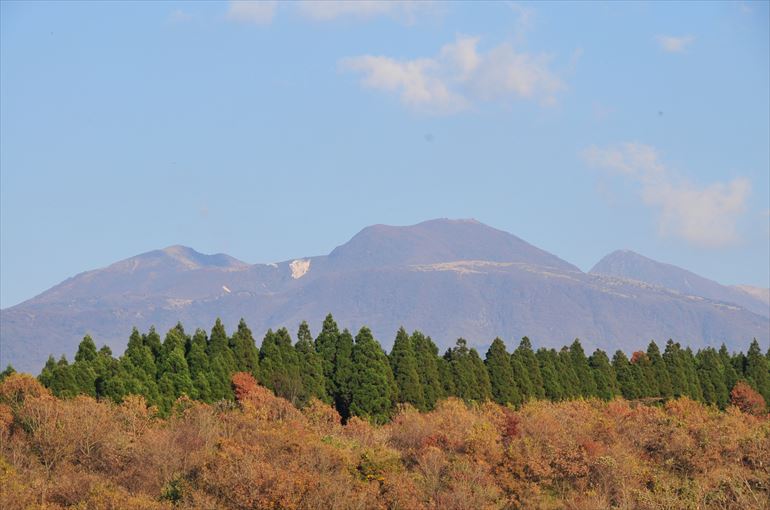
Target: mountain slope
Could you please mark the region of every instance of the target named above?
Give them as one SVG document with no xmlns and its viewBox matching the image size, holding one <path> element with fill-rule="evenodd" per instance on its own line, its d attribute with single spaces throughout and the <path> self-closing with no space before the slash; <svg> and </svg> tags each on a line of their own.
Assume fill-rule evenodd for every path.
<svg viewBox="0 0 770 510">
<path fill-rule="evenodd" d="M 724 286 L 718 283 L 681 268 L 653 260 L 631 251 L 625 250 L 618 250 L 608 255 L 601 260 L 591 269 L 590 273 L 638 280 L 670 289 L 686 294 L 704 297 L 718 301 L 737 304 L 755 313 L 766 316 L 770 316 L 770 305 L 759 297 L 756 290 L 752 293 L 743 288 Z"/>
<path fill-rule="evenodd" d="M 287 326 L 293 331 L 303 318 L 316 325 L 331 311 L 342 327 L 356 328 L 366 323 L 387 348 L 399 326 L 424 330 L 444 349 L 462 335 L 473 345 L 484 346 L 498 335 L 512 343 L 527 334 L 539 345 L 559 346 L 579 336 L 588 350 L 597 346 L 607 350 L 641 348 L 653 337 L 663 343 L 669 336 L 695 346 L 726 344 L 743 349 L 754 336 L 766 345 L 770 335 L 770 320 L 735 304 L 673 290 L 634 279 L 583 272 L 572 265 L 511 235 L 471 220 L 434 220 L 407 227 L 369 226 L 328 255 L 291 260 L 275 264 L 250 265 L 224 255 L 206 256 L 186 247 L 172 247 L 133 257 L 102 269 L 82 273 L 17 306 L 0 311 L 0 364 L 13 363 L 18 369 L 38 372 L 48 355 L 66 353 L 70 359 L 83 335 L 90 332 L 98 344 L 106 343 L 120 354 L 134 325 L 145 331 L 152 324 L 163 332 L 181 320 L 190 331 L 197 327 L 210 328 L 217 316 L 231 329 L 243 316 L 258 337 L 268 328 Z"/>
</svg>

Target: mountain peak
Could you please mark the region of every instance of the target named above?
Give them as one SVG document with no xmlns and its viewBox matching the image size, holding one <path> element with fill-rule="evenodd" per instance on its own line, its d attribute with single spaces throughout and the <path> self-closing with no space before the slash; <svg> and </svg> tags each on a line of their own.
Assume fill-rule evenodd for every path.
<svg viewBox="0 0 770 510">
<path fill-rule="evenodd" d="M 520 262 L 572 271 L 579 271 L 575 266 L 508 233 L 491 227 L 473 219 L 455 219 L 442 218 L 425 221 L 411 226 L 394 226 L 379 224 L 364 228 L 349 241 L 333 250 L 328 257 L 333 266 L 346 269 L 379 266 L 391 266 L 449 262 L 463 260 L 479 260 L 499 262 Z"/>
<path fill-rule="evenodd" d="M 657 261 L 630 250 L 617 250 L 603 257 L 588 273 L 616 277 L 640 281 L 677 291 L 683 294 L 700 296 L 715 300 L 739 305 L 753 312 L 767 317 L 770 313 L 766 302 L 756 295 L 743 289 L 725 286 L 687 270 L 673 265 Z"/>
</svg>

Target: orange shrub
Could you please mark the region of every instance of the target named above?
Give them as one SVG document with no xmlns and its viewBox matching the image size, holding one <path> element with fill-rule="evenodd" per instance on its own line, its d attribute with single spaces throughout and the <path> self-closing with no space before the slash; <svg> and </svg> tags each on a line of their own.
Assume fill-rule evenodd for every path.
<svg viewBox="0 0 770 510">
<path fill-rule="evenodd" d="M 766 404 L 763 397 L 744 381 L 739 381 L 733 388 L 730 395 L 731 399 L 731 403 L 745 413 L 760 416 L 766 414 Z"/>
</svg>

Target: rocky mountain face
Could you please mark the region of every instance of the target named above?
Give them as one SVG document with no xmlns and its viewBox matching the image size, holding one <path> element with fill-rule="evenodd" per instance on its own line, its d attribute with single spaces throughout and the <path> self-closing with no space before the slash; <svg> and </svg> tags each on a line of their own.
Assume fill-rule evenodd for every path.
<svg viewBox="0 0 770 510">
<path fill-rule="evenodd" d="M 765 347 L 770 339 L 770 319 L 763 301 L 742 290 L 723 286 L 689 272 L 633 254 L 610 254 L 589 273 L 510 234 L 471 220 L 441 219 L 406 227 L 378 225 L 366 228 L 326 256 L 301 258 L 274 264 L 248 264 L 223 254 L 205 256 L 187 247 L 175 246 L 139 255 L 98 270 L 82 273 L 23 303 L 0 311 L 0 366 L 10 362 L 18 369 L 38 373 L 49 354 L 72 356 L 83 334 L 91 333 L 98 345 L 105 343 L 117 353 L 122 353 L 133 325 L 143 330 L 154 324 L 162 333 L 180 320 L 188 330 L 211 327 L 218 316 L 232 329 L 243 316 L 257 336 L 270 328 L 285 326 L 294 331 L 301 320 L 308 320 L 317 329 L 326 313 L 332 312 L 341 326 L 355 329 L 366 323 L 387 349 L 400 325 L 428 333 L 444 349 L 461 336 L 479 348 L 488 345 L 496 335 L 505 339 L 511 348 L 525 334 L 538 346 L 561 346 L 579 337 L 587 350 L 599 347 L 609 351 L 644 348 L 651 338 L 663 343 L 670 337 L 694 347 L 726 343 L 731 349 L 744 349 L 755 336 Z"/>
</svg>

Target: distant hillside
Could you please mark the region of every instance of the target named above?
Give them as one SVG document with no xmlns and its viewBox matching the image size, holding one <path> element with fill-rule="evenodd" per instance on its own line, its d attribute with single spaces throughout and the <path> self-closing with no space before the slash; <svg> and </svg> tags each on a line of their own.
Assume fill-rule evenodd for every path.
<svg viewBox="0 0 770 510">
<path fill-rule="evenodd" d="M 242 316 L 258 336 L 268 329 L 287 325 L 292 331 L 303 318 L 316 325 L 330 311 L 342 326 L 354 329 L 366 323 L 387 348 L 393 342 L 389 336 L 401 326 L 428 332 L 443 350 L 463 335 L 471 345 L 486 346 L 497 335 L 510 343 L 527 334 L 538 345 L 559 346 L 579 336 L 587 348 L 633 348 L 655 338 L 662 342 L 671 337 L 695 347 L 726 342 L 730 348 L 741 349 L 755 336 L 766 347 L 770 338 L 770 320 L 754 302 L 738 299 L 749 294 L 734 290 L 735 299 L 680 290 L 675 281 L 662 283 L 641 273 L 614 275 L 600 264 L 588 275 L 556 256 L 531 245 L 513 235 L 474 221 L 438 219 L 407 227 L 371 226 L 325 256 L 300 258 L 275 264 L 250 265 L 223 254 L 210 256 L 177 246 L 146 253 L 69 279 L 30 300 L 0 312 L 0 364 L 13 363 L 18 369 L 38 372 L 49 353 L 73 353 L 85 332 L 122 353 L 132 326 L 145 330 L 153 324 L 163 332 L 181 320 L 188 327 L 209 327 L 219 316 L 231 330 Z"/>
<path fill-rule="evenodd" d="M 626 250 L 620 250 L 607 255 L 592 268 L 590 273 L 632 279 L 645 282 L 678 291 L 684 294 L 704 297 L 718 301 L 737 304 L 753 312 L 767 317 L 770 316 L 770 303 L 767 298 L 762 298 L 763 292 L 766 297 L 770 291 L 747 286 L 725 286 L 684 269 L 650 259 L 634 252 Z"/>
</svg>

